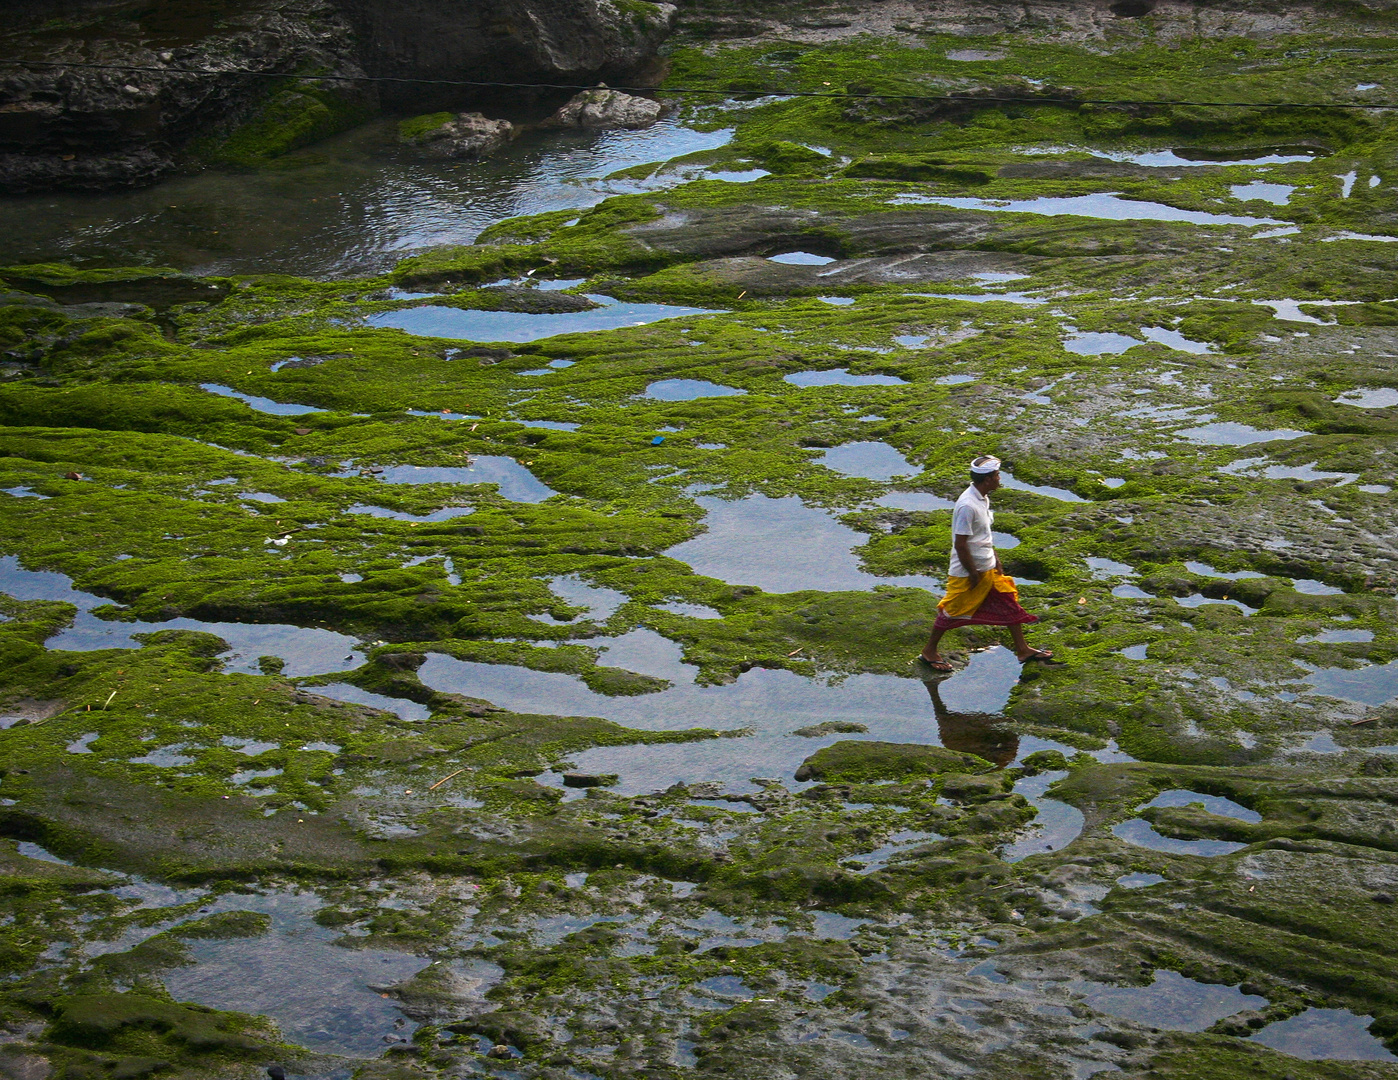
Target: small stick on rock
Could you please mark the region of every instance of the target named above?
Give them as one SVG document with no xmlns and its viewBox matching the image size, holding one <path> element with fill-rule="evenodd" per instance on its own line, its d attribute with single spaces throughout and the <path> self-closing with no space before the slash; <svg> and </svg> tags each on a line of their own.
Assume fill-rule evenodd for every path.
<svg viewBox="0 0 1398 1080">
<path fill-rule="evenodd" d="M 446 783 L 448 781 L 466 770 L 463 768 L 456 771 L 439 781 L 429 787 L 428 791 L 432 791 Z"/>
</svg>

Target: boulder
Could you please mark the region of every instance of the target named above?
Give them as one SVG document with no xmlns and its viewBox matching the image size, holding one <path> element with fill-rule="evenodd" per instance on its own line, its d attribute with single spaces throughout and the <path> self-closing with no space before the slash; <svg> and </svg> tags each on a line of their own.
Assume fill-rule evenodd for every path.
<svg viewBox="0 0 1398 1080">
<path fill-rule="evenodd" d="M 400 138 L 404 143 L 418 148 L 430 156 L 449 159 L 476 159 L 490 156 L 518 134 L 518 130 L 509 121 L 489 119 L 479 112 L 465 112 L 457 114 L 440 113 L 409 119 L 400 124 Z"/>
<path fill-rule="evenodd" d="M 580 92 L 558 110 L 543 125 L 547 127 L 593 129 L 642 129 L 653 125 L 663 115 L 665 108 L 663 103 L 602 87 Z"/>
</svg>

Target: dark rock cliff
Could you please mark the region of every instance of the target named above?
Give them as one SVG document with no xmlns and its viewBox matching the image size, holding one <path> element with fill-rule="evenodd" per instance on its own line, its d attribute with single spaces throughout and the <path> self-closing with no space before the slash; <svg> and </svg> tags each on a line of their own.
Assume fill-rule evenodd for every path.
<svg viewBox="0 0 1398 1080">
<path fill-rule="evenodd" d="M 380 84 L 354 78 L 368 74 L 393 78 L 570 83 L 622 76 L 645 66 L 669 30 L 673 7 L 625 0 L 292 0 L 12 0 L 0 9 L 0 193 L 150 184 L 185 158 L 250 166 L 360 122 L 380 105 L 464 104 L 489 94 L 409 82 Z"/>
<path fill-rule="evenodd" d="M 645 67 L 669 32 L 675 9 L 671 4 L 638 3 L 633 0 L 483 0 L 452 4 L 439 0 L 406 0 L 392 5 L 379 0 L 338 0 L 355 28 L 361 62 L 370 74 L 395 78 L 461 79 L 485 81 L 578 83 L 620 78 Z M 386 103 L 410 105 L 419 112 L 440 103 L 452 104 L 481 96 L 419 84 L 384 84 L 379 89 Z"/>
</svg>

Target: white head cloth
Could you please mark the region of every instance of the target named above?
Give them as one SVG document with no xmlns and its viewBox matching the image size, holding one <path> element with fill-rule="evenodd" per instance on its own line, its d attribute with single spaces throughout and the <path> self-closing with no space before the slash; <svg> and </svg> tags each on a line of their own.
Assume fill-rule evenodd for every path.
<svg viewBox="0 0 1398 1080">
<path fill-rule="evenodd" d="M 988 475 L 999 471 L 1001 467 L 1001 460 L 992 456 L 979 458 L 972 462 L 970 469 L 971 473 L 975 475 Z"/>
</svg>

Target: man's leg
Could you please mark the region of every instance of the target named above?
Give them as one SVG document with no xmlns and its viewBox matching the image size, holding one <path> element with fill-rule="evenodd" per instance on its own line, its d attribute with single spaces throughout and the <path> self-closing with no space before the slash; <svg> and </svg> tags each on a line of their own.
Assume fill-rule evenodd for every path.
<svg viewBox="0 0 1398 1080">
<path fill-rule="evenodd" d="M 1052 655 L 1051 650 L 1037 650 L 1030 646 L 1025 637 L 1022 626 L 1017 623 L 1008 627 L 1012 638 L 1013 648 L 1017 656 L 1022 662 L 1035 655 L 1047 657 Z"/>
<path fill-rule="evenodd" d="M 927 644 L 922 651 L 921 658 L 932 664 L 938 665 L 947 663 L 940 655 L 938 651 L 938 645 L 945 632 L 945 628 L 934 627 Z"/>
</svg>

